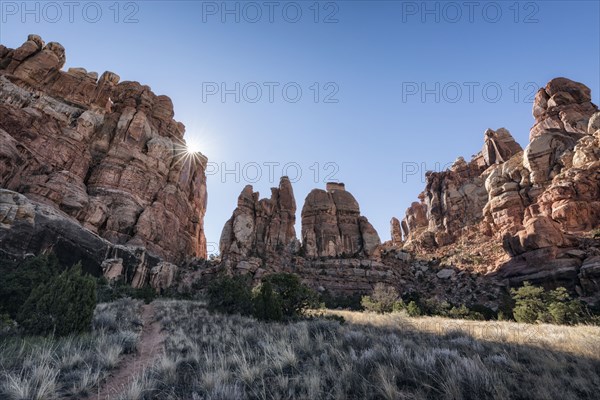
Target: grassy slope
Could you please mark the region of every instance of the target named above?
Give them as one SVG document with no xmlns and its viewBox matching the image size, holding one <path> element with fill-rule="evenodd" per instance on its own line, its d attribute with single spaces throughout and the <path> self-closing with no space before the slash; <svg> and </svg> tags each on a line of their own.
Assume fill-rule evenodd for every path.
<svg viewBox="0 0 600 400">
<path fill-rule="evenodd" d="M 600 328 L 584 326 L 576 327 L 560 327 L 548 325 L 527 325 L 504 322 L 481 322 L 449 320 L 440 318 L 410 318 L 397 315 L 378 316 L 373 314 L 340 312 L 347 320 L 346 324 L 323 320 L 303 321 L 286 325 L 262 322 L 235 316 L 210 315 L 199 303 L 166 301 L 159 304 L 158 309 L 164 326 L 168 331 L 165 355 L 154 369 L 138 382 L 137 391 L 127 398 L 166 399 L 271 399 L 290 398 L 313 399 L 489 399 L 595 399 L 600 391 Z"/>
<path fill-rule="evenodd" d="M 359 312 L 329 311 L 346 318 L 345 325 L 329 320 L 317 319 L 286 324 L 264 323 L 249 318 L 209 314 L 202 303 L 183 301 L 161 301 L 156 303 L 157 314 L 166 332 L 165 355 L 122 393 L 121 399 L 367 399 L 596 399 L 600 390 L 600 328 L 589 326 L 566 327 L 547 325 L 528 325 L 506 322 L 461 321 L 427 317 L 411 318 L 398 314 L 379 315 Z M 0 399 L 38 399 L 81 398 L 119 362 L 120 354 L 135 350 L 138 330 L 140 303 L 128 300 L 99 306 L 94 320 L 95 328 L 92 334 L 58 341 L 34 339 L 13 340 L 0 345 Z"/>
</svg>

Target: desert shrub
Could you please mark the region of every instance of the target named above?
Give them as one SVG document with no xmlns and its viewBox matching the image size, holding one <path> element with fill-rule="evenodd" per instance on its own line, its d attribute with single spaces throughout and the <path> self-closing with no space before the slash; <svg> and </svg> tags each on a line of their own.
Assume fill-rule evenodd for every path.
<svg viewBox="0 0 600 400">
<path fill-rule="evenodd" d="M 414 317 L 422 315 L 422 313 L 421 309 L 418 304 L 414 301 L 410 301 L 407 306 L 406 310 L 409 316 Z"/>
<path fill-rule="evenodd" d="M 209 309 L 224 313 L 233 314 L 237 313 L 243 315 L 250 315 L 252 312 L 252 293 L 250 283 L 247 276 L 230 276 L 224 275 L 214 279 L 208 287 L 207 292 Z"/>
<path fill-rule="evenodd" d="M 136 299 L 142 300 L 146 304 L 150 304 L 153 300 L 157 298 L 157 294 L 155 289 L 150 286 L 145 286 L 141 288 L 132 288 L 131 298 Z"/>
<path fill-rule="evenodd" d="M 386 285 L 382 283 L 377 283 L 374 288 L 373 292 L 371 296 L 362 296 L 361 304 L 365 310 L 381 313 L 386 313 L 394 311 L 394 310 L 399 311 L 403 309 L 403 304 L 398 292 L 397 289 L 392 286 Z"/>
<path fill-rule="evenodd" d="M 421 301 L 417 302 L 421 310 L 422 315 L 435 316 L 449 316 L 450 312 L 454 305 L 446 301 L 439 301 L 435 299 L 431 298 Z"/>
<path fill-rule="evenodd" d="M 570 325 L 585 321 L 585 316 L 584 308 L 581 302 L 572 299 L 565 288 L 560 287 L 551 291 L 547 292 L 547 311 L 548 315 L 546 317 L 548 322 L 552 322 L 558 324 L 566 324 Z"/>
<path fill-rule="evenodd" d="M 255 317 L 262 320 L 272 320 L 277 321 L 283 319 L 283 311 L 280 296 L 274 293 L 272 284 L 268 281 L 267 281 L 256 287 L 253 293 L 253 304 Z"/>
<path fill-rule="evenodd" d="M 362 308 L 366 311 L 376 312 L 383 313 L 383 311 L 380 311 L 380 305 L 373 301 L 371 296 L 362 296 L 361 300 L 361 304 Z"/>
<path fill-rule="evenodd" d="M 3 262 L 0 266 L 0 275 L 3 277 L 0 280 L 0 313 L 7 313 L 13 320 L 17 316 L 19 309 L 26 301 L 30 295 L 33 289 L 43 283 L 47 282 L 54 276 L 60 273 L 64 268 L 60 266 L 58 260 L 54 254 L 48 254 L 29 258 L 15 265 L 11 263 Z"/>
<path fill-rule="evenodd" d="M 79 333 L 89 330 L 96 303 L 96 281 L 91 277 L 83 275 L 80 264 L 77 265 L 53 277 L 46 283 L 39 285 L 33 290 L 18 314 L 17 320 L 26 333 L 36 335 L 47 335 L 53 333 L 58 336 L 64 336 L 75 333 Z"/>
<path fill-rule="evenodd" d="M 525 282 L 523 286 L 517 289 L 511 289 L 511 293 L 516 305 L 513 310 L 514 317 L 517 322 L 533 323 L 538 322 L 545 322 L 559 324 L 575 324 L 580 322 L 584 322 L 586 313 L 582 304 L 576 300 L 572 300 L 566 289 L 562 287 L 549 291 L 547 291 L 540 287 L 533 286 L 529 282 Z"/>
<path fill-rule="evenodd" d="M 517 289 L 510 289 L 515 302 L 515 306 L 513 310 L 514 317 L 517 322 L 533 323 L 543 318 L 546 310 L 546 306 L 544 300 L 544 288 L 532 286 L 529 282 L 525 282 L 521 288 Z"/>
<path fill-rule="evenodd" d="M 447 316 L 451 318 L 461 319 L 476 320 L 483 320 L 485 319 L 484 315 L 478 312 L 471 309 L 464 305 L 462 305 L 457 307 L 455 306 L 448 311 Z"/>
<path fill-rule="evenodd" d="M 266 316 L 271 320 L 275 320 L 285 318 L 294 318 L 302 315 L 306 309 L 319 307 L 318 297 L 310 288 L 300 282 L 299 277 L 293 274 L 285 273 L 278 273 L 264 277 L 260 286 L 255 292 L 254 302 L 255 304 L 255 315 L 259 318 Z M 270 305 L 267 305 L 266 301 L 270 301 Z"/>
</svg>

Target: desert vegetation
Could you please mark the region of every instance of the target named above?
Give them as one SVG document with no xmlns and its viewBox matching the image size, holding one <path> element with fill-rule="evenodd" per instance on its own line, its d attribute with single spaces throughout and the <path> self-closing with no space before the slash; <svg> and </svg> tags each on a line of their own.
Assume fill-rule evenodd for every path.
<svg viewBox="0 0 600 400">
<path fill-rule="evenodd" d="M 91 333 L 60 337 L 54 336 L 45 337 L 35 336 L 20 337 L 15 335 L 4 338 L 0 343 L 0 398 L 8 400 L 49 400 L 65 398 L 81 398 L 89 394 L 108 373 L 118 365 L 121 355 L 136 352 L 141 324 L 140 313 L 142 302 L 129 299 L 121 299 L 114 302 L 97 304 L 91 322 Z"/>
<path fill-rule="evenodd" d="M 207 291 L 208 297 L 208 305 L 211 310 L 230 314 L 251 315 L 260 320 L 280 321 L 293 319 L 303 316 L 308 309 L 320 307 L 317 294 L 301 282 L 297 276 L 289 273 L 278 273 L 269 275 L 263 278 L 260 284 L 253 287 L 247 276 L 232 276 L 223 275 L 214 280 L 209 286 Z"/>
<path fill-rule="evenodd" d="M 133 373 L 126 385 L 113 391 L 120 400 L 179 399 L 280 399 L 285 398 L 336 399 L 594 399 L 600 387 L 600 328 L 591 324 L 598 320 L 563 288 L 548 290 L 527 284 L 512 290 L 507 317 L 517 321 L 498 321 L 499 314 L 479 305 L 454 305 L 410 293 L 403 298 L 395 287 L 377 284 L 371 295 L 360 298 L 361 311 L 323 308 L 329 302 L 357 306 L 357 300 L 317 294 L 303 284 L 297 276 L 284 273 L 269 275 L 253 287 L 245 276 L 220 276 L 205 290 L 206 301 L 159 298 L 151 291 L 130 289 L 122 283 L 94 279 L 82 273 L 80 267 L 62 268 L 52 256 L 31 258 L 0 284 L 0 294 L 5 301 L 11 295 L 22 300 L 19 307 L 3 301 L 3 334 L 0 338 L 0 398 L 7 400 L 93 398 L 110 374 L 128 374 L 122 363 L 125 354 L 135 354 L 140 345 L 143 303 L 150 302 L 164 334 L 163 352 L 149 360 L 150 367 Z M 136 295 L 140 300 L 122 297 Z M 97 299 L 110 301 L 96 304 Z"/>
<path fill-rule="evenodd" d="M 122 399 L 269 399 L 292 398 L 331 399 L 489 399 L 544 399 L 551 398 L 576 399 L 595 398 L 600 385 L 600 328 L 592 326 L 567 327 L 551 325 L 532 325 L 509 322 L 465 321 L 426 317 L 412 318 L 403 313 L 382 314 L 346 311 L 328 311 L 344 317 L 346 323 L 318 318 L 285 323 L 257 321 L 253 318 L 209 312 L 204 303 L 185 301 L 161 301 L 156 305 L 158 316 L 166 332 L 165 353 L 153 367 L 137 378 Z"/>
</svg>

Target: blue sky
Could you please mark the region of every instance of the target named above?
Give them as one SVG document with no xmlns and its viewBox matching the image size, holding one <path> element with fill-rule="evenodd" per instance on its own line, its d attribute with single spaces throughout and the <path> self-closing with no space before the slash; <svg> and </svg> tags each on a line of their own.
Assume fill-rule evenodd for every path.
<svg viewBox="0 0 600 400">
<path fill-rule="evenodd" d="M 230 217 L 242 187 L 249 182 L 266 197 L 285 171 L 292 179 L 299 209 L 296 230 L 300 233 L 299 213 L 305 197 L 312 188 L 323 188 L 328 177 L 345 183 L 360 203 L 362 212 L 375 226 L 383 240 L 389 239 L 389 221 L 392 216 L 400 217 L 424 187 L 424 171 L 443 168 L 460 156 L 467 158 L 481 149 L 485 129 L 506 127 L 524 147 L 532 124 L 531 101 L 536 89 L 554 77 L 563 76 L 585 83 L 592 89 L 594 103 L 599 104 L 600 80 L 600 9 L 598 1 L 516 1 L 443 2 L 371 1 L 221 2 L 183 1 L 77 2 L 71 7 L 62 2 L 0 1 L 0 42 L 9 47 L 19 46 L 30 32 L 39 34 L 47 41 L 59 41 L 67 50 L 67 67 L 77 66 L 101 73 L 107 69 L 120 75 L 122 80 L 135 80 L 150 86 L 157 93 L 172 97 L 177 119 L 187 126 L 186 140 L 209 157 L 208 206 L 205 225 L 210 251 L 215 249 L 224 222 Z"/>
</svg>

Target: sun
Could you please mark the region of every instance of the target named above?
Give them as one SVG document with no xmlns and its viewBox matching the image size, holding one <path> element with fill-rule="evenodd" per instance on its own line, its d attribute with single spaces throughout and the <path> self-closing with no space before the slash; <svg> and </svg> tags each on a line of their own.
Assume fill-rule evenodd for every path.
<svg viewBox="0 0 600 400">
<path fill-rule="evenodd" d="M 190 138 L 186 140 L 186 151 L 189 153 L 201 153 L 203 149 L 199 142 L 199 141 Z"/>
</svg>

